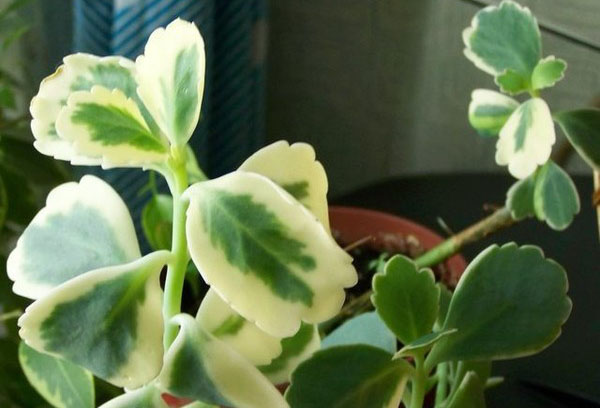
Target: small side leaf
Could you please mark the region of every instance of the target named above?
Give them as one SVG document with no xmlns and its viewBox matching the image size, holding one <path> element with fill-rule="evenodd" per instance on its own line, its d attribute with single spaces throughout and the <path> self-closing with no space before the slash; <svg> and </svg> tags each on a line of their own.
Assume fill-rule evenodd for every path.
<svg viewBox="0 0 600 408">
<path fill-rule="evenodd" d="M 580 156 L 595 170 L 600 170 L 600 110 L 596 109 L 579 109 L 581 110 L 565 111 L 554 114 L 554 118 Z"/>
<path fill-rule="evenodd" d="M 534 174 L 524 179 L 519 180 L 511 186 L 507 193 L 506 206 L 510 211 L 514 220 L 521 220 L 535 215 L 534 202 L 534 193 L 536 182 L 536 175 Z"/>
<path fill-rule="evenodd" d="M 245 319 L 232 309 L 213 289 L 209 289 L 201 304 L 196 317 L 202 328 L 221 340 L 255 365 L 267 365 L 282 352 L 281 338 L 273 336 L 261 330 L 253 324 Z"/>
<path fill-rule="evenodd" d="M 141 216 L 141 222 L 145 237 L 153 250 L 170 249 L 172 240 L 173 199 L 170 195 L 158 194 L 153 196 L 143 208 Z"/>
<path fill-rule="evenodd" d="M 58 408 L 91 408 L 95 407 L 94 396 L 94 383 L 92 375 L 80 367 L 69 362 L 37 351 L 21 342 L 19 348 L 19 360 L 22 368 L 29 382 L 49 403 Z"/>
<path fill-rule="evenodd" d="M 180 332 L 165 357 L 165 365 L 158 379 L 159 387 L 180 398 L 186 398 L 212 404 L 244 408 L 286 408 L 287 404 L 279 392 L 255 367 L 225 344 L 204 330 L 191 316 L 182 314 L 172 319 L 181 326 Z"/>
<path fill-rule="evenodd" d="M 479 11 L 474 17 L 470 26 L 463 31 L 463 40 L 466 46 L 464 53 L 478 68 L 494 76 L 498 75 L 509 69 L 525 78 L 529 78 L 541 57 L 541 38 L 537 21 L 528 8 L 523 7 L 512 1 L 504 1 L 498 6 L 489 6 Z"/>
<path fill-rule="evenodd" d="M 396 255 L 387 262 L 383 273 L 377 273 L 373 279 L 373 292 L 372 300 L 377 312 L 382 319 L 403 344 L 408 344 L 421 337 L 431 333 L 438 314 L 440 290 L 436 285 L 433 273 L 430 269 L 419 270 L 415 263 L 407 257 L 400 255 Z"/>
<path fill-rule="evenodd" d="M 503 93 L 511 95 L 517 95 L 524 92 L 527 92 L 530 88 L 529 78 L 525 77 L 522 75 L 511 69 L 507 69 L 501 74 L 497 75 L 493 80 Z"/>
<path fill-rule="evenodd" d="M 539 98 L 533 98 L 520 105 L 510 117 L 500 132 L 496 148 L 496 162 L 500 165 L 508 165 L 508 170 L 515 178 L 522 179 L 527 177 L 533 173 L 539 165 L 544 165 L 550 156 L 552 147 L 556 140 L 554 125 L 550 111 L 545 101 Z"/>
<path fill-rule="evenodd" d="M 320 337 L 316 325 L 312 325 L 303 323 L 297 333 L 293 337 L 285 338 L 281 341 L 282 350 L 281 354 L 268 365 L 258 367 L 261 372 L 274 384 L 283 384 L 290 381 L 290 376 L 299 364 L 311 357 L 313 353 L 320 348 Z"/>
<path fill-rule="evenodd" d="M 556 230 L 564 230 L 570 225 L 574 217 L 580 210 L 580 203 L 577 190 L 572 180 L 566 172 L 552 161 L 548 161 L 548 163 L 542 167 L 536 177 L 536 181 L 534 193 L 534 207 L 536 216 L 541 220 L 546 222 L 550 227 Z"/>
<path fill-rule="evenodd" d="M 510 116 L 519 105 L 517 101 L 500 93 L 494 91 L 483 89 L 475 89 L 471 95 L 471 102 L 469 106 L 469 121 L 472 127 L 483 137 L 497 136 L 500 131 Z"/>
<path fill-rule="evenodd" d="M 286 141 L 278 141 L 259 150 L 251 156 L 240 166 L 239 170 L 257 173 L 267 177 L 283 188 L 312 212 L 325 227 L 329 231 L 329 222 L 327 198 L 328 182 L 325 171 L 321 163 L 316 160 L 316 155 L 313 147 L 305 143 L 295 143 L 291 145 Z"/>
<path fill-rule="evenodd" d="M 463 360 L 494 360 L 514 358 L 534 354 L 549 346 L 560 334 L 561 328 L 571 312 L 571 302 L 566 294 L 568 285 L 565 271 L 559 264 L 544 257 L 541 249 L 531 246 L 518 247 L 511 243 L 501 247 L 494 245 L 483 251 L 470 263 L 458 284 L 452 299 L 444 326 L 444 330 L 455 328 L 457 332 L 441 339 L 434 346 L 427 360 L 431 367 L 440 362 Z"/>
<path fill-rule="evenodd" d="M 144 54 L 138 57 L 135 63 L 137 71 L 136 78 L 139 85 L 138 90 L 139 95 L 156 121 L 162 131 L 173 145 L 184 146 L 190 138 L 199 118 L 204 87 L 205 63 L 204 42 L 195 24 L 180 19 L 176 19 L 165 27 L 157 29 L 151 34 L 145 47 Z"/>
<path fill-rule="evenodd" d="M 326 348 L 334 346 L 356 344 L 364 344 L 379 348 L 393 354 L 397 351 L 397 341 L 395 336 L 381 319 L 376 312 L 369 312 L 354 317 L 348 320 L 322 340 L 322 348 Z"/>
<path fill-rule="evenodd" d="M 324 228 L 307 209 L 277 185 L 265 177 L 254 173 L 237 171 L 214 180 L 195 184 L 186 191 L 185 196 L 190 199 L 187 215 L 186 230 L 191 257 L 204 278 L 234 310 L 266 332 L 277 337 L 290 337 L 299 329 L 301 321 L 315 324 L 333 317 L 340 309 L 345 297 L 344 288 L 355 284 L 357 278 L 350 256 L 342 250 Z"/>
<path fill-rule="evenodd" d="M 94 176 L 86 175 L 78 183 L 74 182 L 65 183 L 52 190 L 47 197 L 46 206 L 35 216 L 18 241 L 7 262 L 7 274 L 14 282 L 13 291 L 19 295 L 35 299 L 41 297 L 51 289 L 70 279 L 97 268 L 130 262 L 141 257 L 132 219 L 124 202 L 109 184 Z"/>
<path fill-rule="evenodd" d="M 553 86 L 564 77 L 564 72 L 566 69 L 567 65 L 565 61 L 561 59 L 557 59 L 553 56 L 549 56 L 539 61 L 533 71 L 531 79 L 532 89 L 537 90 L 547 88 Z"/>
<path fill-rule="evenodd" d="M 61 110 L 56 121 L 56 130 L 64 140 L 70 141 L 75 152 L 84 156 L 99 159 L 104 168 L 117 167 L 140 167 L 163 163 L 168 157 L 168 144 L 162 136 L 154 134 L 145 120 L 139 107 L 133 99 L 129 99 L 123 92 L 117 89 L 112 90 L 96 85 L 89 91 L 78 91 L 71 94 L 67 101 L 67 106 Z"/>
<path fill-rule="evenodd" d="M 466 374 L 454 395 L 445 407 L 450 408 L 486 408 L 484 393 L 485 387 L 485 383 L 481 381 L 475 372 L 471 371 Z"/>
<path fill-rule="evenodd" d="M 408 375 L 407 363 L 400 359 L 392 360 L 392 355 L 378 348 L 365 345 L 349 345 L 329 348 L 315 353 L 312 358 L 302 363 L 292 375 L 291 383 L 286 393 L 286 399 L 293 408 L 331 408 L 380 407 L 389 408 L 398 406 L 403 394 Z M 323 379 L 332 379 L 327 382 Z"/>
<path fill-rule="evenodd" d="M 162 364 L 163 349 L 162 342 L 162 292 L 159 281 L 159 273 L 171 254 L 166 251 L 152 253 L 136 261 L 126 264 L 98 269 L 76 277 L 52 290 L 45 296 L 28 307 L 25 314 L 19 319 L 20 336 L 28 345 L 37 350 L 64 358 L 87 369 L 97 376 L 115 385 L 132 389 L 147 383 L 157 375 Z"/>
<path fill-rule="evenodd" d="M 395 357 L 413 356 L 417 353 L 422 355 L 430 350 L 438 341 L 444 337 L 452 334 L 456 332 L 456 329 L 443 330 L 445 331 L 433 332 L 421 337 L 406 345 L 397 353 Z"/>
<path fill-rule="evenodd" d="M 146 386 L 131 392 L 127 392 L 103 404 L 100 408 L 169 408 L 165 401 L 161 398 L 161 391 L 153 385 L 148 385 Z"/>
</svg>

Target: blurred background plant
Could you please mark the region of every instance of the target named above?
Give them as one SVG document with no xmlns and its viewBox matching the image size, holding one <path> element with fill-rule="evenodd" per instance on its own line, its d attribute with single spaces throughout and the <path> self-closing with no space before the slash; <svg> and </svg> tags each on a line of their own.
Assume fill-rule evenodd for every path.
<svg viewBox="0 0 600 408">
<path fill-rule="evenodd" d="M 18 12 L 23 7 L 34 0 L 12 0 L 8 2 L 0 2 L 0 269 L 0 366 L 2 370 L 0 381 L 0 406 L 8 408 L 19 407 L 39 407 L 47 405 L 30 386 L 23 374 L 16 358 L 18 342 L 16 320 L 25 304 L 24 299 L 14 295 L 11 290 L 11 284 L 6 274 L 6 259 L 17 238 L 39 208 L 43 206 L 45 196 L 52 187 L 69 179 L 69 169 L 64 163 L 53 160 L 37 152 L 33 146 L 33 138 L 29 126 L 30 117 L 27 107 L 30 96 L 25 85 L 27 81 L 27 66 L 26 62 L 7 58 L 13 47 L 29 30 L 30 26 Z M 11 61 L 11 65 L 6 64 L 7 59 Z"/>
</svg>

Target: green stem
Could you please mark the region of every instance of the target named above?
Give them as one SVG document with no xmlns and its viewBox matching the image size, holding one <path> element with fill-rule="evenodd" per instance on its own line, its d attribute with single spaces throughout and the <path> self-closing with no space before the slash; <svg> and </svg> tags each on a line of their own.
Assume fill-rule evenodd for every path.
<svg viewBox="0 0 600 408">
<path fill-rule="evenodd" d="M 496 231 L 511 225 L 516 222 L 511 215 L 510 211 L 506 207 L 502 207 L 487 217 L 474 224 L 429 250 L 414 260 L 419 267 L 427 267 L 436 265 L 453 255 L 457 253 L 466 245 L 479 240 Z"/>
<path fill-rule="evenodd" d="M 164 331 L 164 337 L 163 339 L 165 350 L 171 345 L 177 334 L 177 326 L 171 323 L 171 318 L 180 313 L 183 288 L 186 270 L 189 259 L 185 229 L 186 212 L 188 203 L 182 198 L 182 194 L 188 186 L 188 179 L 185 167 L 185 154 L 178 154 L 175 150 L 170 166 L 172 171 L 173 179 L 169 184 L 173 198 L 172 252 L 172 259 L 168 266 L 165 285 L 163 309 Z"/>
<path fill-rule="evenodd" d="M 415 373 L 412 379 L 411 398 L 410 408 L 422 408 L 425 396 L 425 390 L 427 382 L 427 373 L 424 366 L 424 356 L 421 354 L 417 354 L 414 356 L 415 362 Z"/>
<path fill-rule="evenodd" d="M 441 407 L 445 400 L 447 396 L 448 381 L 447 377 L 448 373 L 448 363 L 442 363 L 437 366 L 436 373 L 438 377 L 438 381 L 436 390 L 435 401 L 435 408 Z"/>
<path fill-rule="evenodd" d="M 20 317 L 23 313 L 24 312 L 20 309 L 17 309 L 12 311 L 1 314 L 0 315 L 0 322 L 2 322 L 16 318 Z"/>
<path fill-rule="evenodd" d="M 438 264 L 457 253 L 466 245 L 479 240 L 496 231 L 509 226 L 516 222 L 512 217 L 509 210 L 504 206 L 487 217 L 472 225 L 434 247 L 415 259 L 415 262 L 420 268 L 433 266 Z M 361 311 L 370 306 L 370 297 L 373 291 L 368 291 L 348 302 L 336 317 L 327 322 L 327 327 L 333 327 L 340 320 L 353 315 Z"/>
</svg>

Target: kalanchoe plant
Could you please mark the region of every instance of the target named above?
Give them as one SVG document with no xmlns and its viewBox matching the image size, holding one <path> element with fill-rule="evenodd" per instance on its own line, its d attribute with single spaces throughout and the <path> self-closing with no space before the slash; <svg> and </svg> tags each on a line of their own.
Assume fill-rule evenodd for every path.
<svg viewBox="0 0 600 408">
<path fill-rule="evenodd" d="M 491 361 L 526 356 L 543 350 L 557 338 L 571 310 L 566 272 L 536 247 L 511 243 L 491 246 L 476 257 L 467 268 L 453 293 L 436 281 L 430 268 L 456 252 L 466 243 L 498 227 L 535 215 L 557 229 L 565 228 L 579 208 L 578 196 L 567 174 L 548 159 L 555 138 L 551 112 L 538 92 L 560 80 L 566 64 L 556 58 L 542 58 L 539 29 L 530 11 L 506 0 L 500 6 L 483 9 L 465 32 L 466 56 L 495 78 L 504 93 L 530 92 L 531 99 L 522 103 L 495 91 L 474 91 L 469 120 L 482 135 L 498 137 L 497 161 L 519 179 L 508 193 L 507 208 L 413 260 L 397 254 L 377 269 L 370 294 L 375 310 L 352 318 L 321 340 L 317 324 L 333 318 L 344 304 L 345 290 L 358 280 L 349 256 L 330 236 L 327 207 L 327 178 L 310 145 L 277 142 L 255 153 L 235 172 L 207 181 L 186 144 L 199 118 L 204 79 L 204 44 L 195 25 L 178 20 L 152 33 L 144 52 L 135 62 L 122 58 L 77 54 L 66 57 L 57 72 L 43 81 L 31 107 L 35 147 L 43 153 L 74 164 L 146 168 L 166 178 L 172 196 L 156 194 L 142 213 L 142 226 L 154 251 L 142 257 L 131 217 L 123 201 L 107 183 L 91 175 L 52 190 L 44 207 L 25 230 L 7 261 L 15 292 L 34 301 L 19 320 L 21 338 L 20 361 L 32 384 L 54 407 L 94 407 L 94 375 L 127 391 L 104 405 L 108 407 L 165 407 L 169 401 L 194 407 L 211 406 L 262 408 L 399 407 L 422 408 L 427 393 L 434 393 L 436 407 L 483 407 L 484 389 L 498 380 L 490 376 Z M 592 165 L 600 155 L 591 134 L 598 112 L 585 110 L 554 115 L 573 143 Z M 196 316 L 180 312 L 184 279 L 197 270 L 209 287 Z M 163 290 L 159 278 L 164 266 L 168 266 Z M 284 396 L 274 386 L 291 383 Z"/>
</svg>

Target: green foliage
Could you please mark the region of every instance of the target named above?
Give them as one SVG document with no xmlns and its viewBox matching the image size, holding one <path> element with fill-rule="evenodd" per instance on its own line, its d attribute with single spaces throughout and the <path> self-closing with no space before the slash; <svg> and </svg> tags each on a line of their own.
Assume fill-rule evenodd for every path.
<svg viewBox="0 0 600 408">
<path fill-rule="evenodd" d="M 162 398 L 161 395 L 161 391 L 153 385 L 148 385 L 139 389 L 126 393 L 115 398 L 102 405 L 100 408 L 168 408 L 168 406 Z"/>
<path fill-rule="evenodd" d="M 571 223 L 574 217 L 580 211 L 580 203 L 578 194 L 575 185 L 567 173 L 561 168 L 550 160 L 546 165 L 542 167 L 536 177 L 536 182 L 534 192 L 534 208 L 536 216 L 541 220 L 546 222 L 550 227 L 556 230 L 562 230 L 568 227 Z"/>
<path fill-rule="evenodd" d="M 540 351 L 553 342 L 560 333 L 560 328 L 570 314 L 571 300 L 566 296 L 567 286 L 566 274 L 560 265 L 543 257 L 541 250 L 531 246 L 518 247 L 514 244 L 507 244 L 501 247 L 491 246 L 472 261 L 460 281 L 452 298 L 443 329 L 457 329 L 456 333 L 443 338 L 435 344 L 428 358 L 430 367 L 442 361 L 504 359 L 526 356 Z"/>
<path fill-rule="evenodd" d="M 402 360 L 391 360 L 392 355 L 378 348 L 366 345 L 348 345 L 334 347 L 318 352 L 309 360 L 300 365 L 292 376 L 290 387 L 286 393 L 286 399 L 293 408 L 353 408 L 357 407 L 366 408 L 397 407 L 409 370 L 406 363 Z"/>
<path fill-rule="evenodd" d="M 479 378 L 475 372 L 471 371 L 466 374 L 456 392 L 445 406 L 448 408 L 485 408 L 484 389 L 484 383 Z"/>
<path fill-rule="evenodd" d="M 397 341 L 395 335 L 391 332 L 376 312 L 369 312 L 354 317 L 348 320 L 322 340 L 322 348 L 326 348 L 335 346 L 357 344 L 364 344 L 379 348 L 393 354 L 397 349 Z"/>
<path fill-rule="evenodd" d="M 516 220 L 520 220 L 535 215 L 534 200 L 534 194 L 536 183 L 536 179 L 535 174 L 524 179 L 516 181 L 508 191 L 507 194 L 506 206 L 511 212 L 512 217 Z"/>
<path fill-rule="evenodd" d="M 73 363 L 46 354 L 40 353 L 21 342 L 19 349 L 19 358 L 21 366 L 30 383 L 49 403 L 58 408 L 94 408 L 94 389 L 93 376 Z"/>
<path fill-rule="evenodd" d="M 554 120 L 558 123 L 570 142 L 580 155 L 593 169 L 600 170 L 600 110 L 596 109 L 581 109 L 577 110 L 559 112 L 554 114 Z"/>
<path fill-rule="evenodd" d="M 379 315 L 386 324 L 402 343 L 408 344 L 431 332 L 438 315 L 440 291 L 436 285 L 434 276 L 432 271 L 428 269 L 419 270 L 415 263 L 405 256 L 397 255 L 388 261 L 382 274 L 378 272 L 373 279 L 373 287 L 374 293 L 372 300 Z"/>
<path fill-rule="evenodd" d="M 534 69 L 531 80 L 533 89 L 536 90 L 547 88 L 553 86 L 564 77 L 564 71 L 566 70 L 567 66 L 566 62 L 561 59 L 556 59 L 552 56 L 544 59 L 539 62 Z"/>
<path fill-rule="evenodd" d="M 173 198 L 169 195 L 155 194 L 145 206 L 142 211 L 141 218 L 142 225 L 145 236 L 153 250 L 170 249 L 172 240 L 173 204 Z"/>
</svg>

